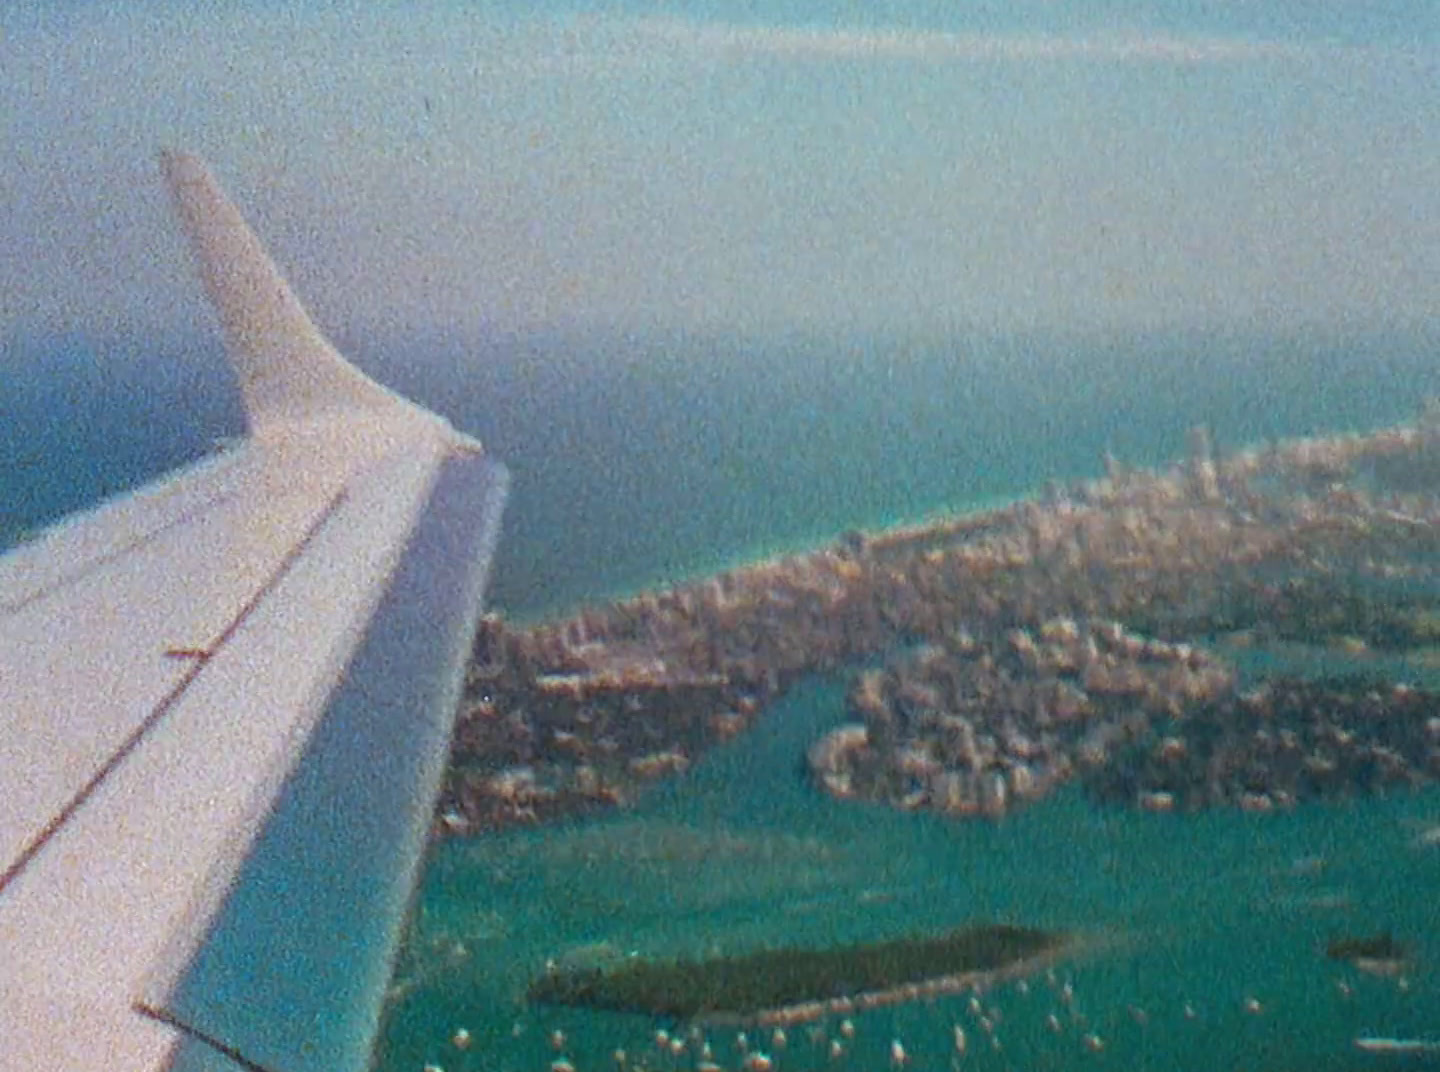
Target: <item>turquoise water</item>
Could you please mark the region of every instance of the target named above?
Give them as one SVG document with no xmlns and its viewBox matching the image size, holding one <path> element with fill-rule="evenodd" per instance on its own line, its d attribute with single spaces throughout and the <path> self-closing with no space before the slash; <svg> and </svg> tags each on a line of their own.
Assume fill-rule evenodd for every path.
<svg viewBox="0 0 1440 1072">
<path fill-rule="evenodd" d="M 769 711 L 756 730 L 624 816 L 442 845 L 427 875 L 381 1067 L 549 1070 L 556 1028 L 578 1070 L 610 1068 L 616 1046 L 653 1068 L 693 1068 L 693 1056 L 661 1057 L 643 1019 L 527 1008 L 522 991 L 547 958 L 692 955 L 778 944 L 831 944 L 948 928 L 977 917 L 1075 929 L 1095 940 L 1092 952 L 1057 968 L 1087 1023 L 1078 1027 L 1046 979 L 985 998 L 1001 1011 L 995 1052 L 958 998 L 858 1017 L 849 1056 L 834 1064 L 796 1028 L 778 1068 L 888 1069 L 890 1040 L 901 1038 L 915 1068 L 950 1068 L 955 1022 L 968 1030 L 967 1068 L 1337 1068 L 1374 1066 L 1351 1046 L 1356 1034 L 1440 1036 L 1434 891 L 1440 888 L 1440 847 L 1415 842 L 1440 816 L 1436 793 L 1310 807 L 1289 815 L 1146 816 L 1096 810 L 1078 795 L 1060 796 L 997 825 L 951 822 L 829 802 L 810 793 L 796 773 L 804 745 L 842 713 L 839 683 L 812 680 Z M 1210 423 L 1221 447 L 1277 436 L 1356 429 L 1401 420 L 1440 388 L 1440 364 L 1428 337 L 1379 338 L 885 339 L 631 337 L 614 335 L 340 341 L 376 374 L 482 436 L 515 474 L 491 602 L 521 618 L 833 535 L 844 528 L 908 518 L 1098 472 L 1103 450 L 1142 464 L 1179 454 L 1191 424 Z M 11 340 L 0 359 L 9 381 L 0 396 L 0 541 L 196 455 L 240 425 L 217 348 Z M 1322 946 L 1333 936 L 1391 929 L 1418 953 L 1405 989 L 1326 960 Z M 734 1066 L 733 1032 L 713 1032 L 716 1054 Z M 465 1051 L 448 1041 L 459 1026 L 474 1036 Z M 1084 1030 L 1105 1040 L 1097 1054 L 1080 1041 Z M 1064 1021 L 1058 1035 L 1044 1024 L 1052 1010 Z"/>
<path fill-rule="evenodd" d="M 1440 847 L 1415 842 L 1422 827 L 1440 820 L 1440 794 L 1322 805 L 1282 815 L 1151 816 L 1096 809 L 1074 792 L 992 825 L 901 814 L 822 799 L 803 785 L 794 762 L 808 741 L 843 714 L 843 691 L 816 679 L 790 693 L 751 736 L 722 750 L 626 816 L 443 845 L 436 853 L 421 900 L 414 943 L 399 972 L 402 987 L 380 1067 L 545 1070 L 561 1051 L 579 1069 L 611 1069 L 616 1047 L 652 1068 L 693 1068 L 695 1057 L 661 1055 L 652 1039 L 658 1024 L 641 1017 L 528 1007 L 522 993 L 547 962 L 611 956 L 694 957 L 779 945 L 828 946 L 945 929 L 979 918 L 1074 930 L 1093 939 L 1094 949 L 1058 966 L 1053 984 L 1038 972 L 1025 995 L 1008 983 L 983 999 L 999 1012 L 995 1051 L 961 996 L 855 1016 L 856 1038 L 847 1056 L 838 1062 L 802 1028 L 792 1028 L 784 1052 L 752 1029 L 780 1068 L 887 1069 L 891 1039 L 901 1039 L 913 1068 L 951 1068 L 955 1023 L 968 1032 L 967 1068 L 1335 1068 L 1367 1066 L 1352 1044 L 1357 1035 L 1434 1035 L 1440 1019 L 1434 892 L 1440 885 Z M 1324 956 L 1325 943 L 1339 935 L 1369 935 L 1388 929 L 1414 943 L 1417 965 L 1405 983 L 1363 975 Z M 735 1028 L 710 1027 L 705 1034 L 722 1063 L 736 1063 Z M 468 1051 L 449 1041 L 460 1026 L 475 1038 Z M 1088 1031 L 1105 1042 L 1097 1054 L 1082 1041 Z M 823 1025 L 833 1039 L 840 1027 L 834 1017 Z M 550 1037 L 559 1029 L 567 1038 L 558 1051 Z"/>
</svg>

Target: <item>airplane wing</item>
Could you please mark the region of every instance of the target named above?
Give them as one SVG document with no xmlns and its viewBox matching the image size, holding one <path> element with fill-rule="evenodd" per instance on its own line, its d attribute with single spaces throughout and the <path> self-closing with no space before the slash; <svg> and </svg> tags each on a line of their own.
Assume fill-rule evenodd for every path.
<svg viewBox="0 0 1440 1072">
<path fill-rule="evenodd" d="M 199 160 L 169 153 L 161 161 L 239 380 L 250 431 L 239 446 L 65 523 L 0 559 L 0 1068 L 330 1071 L 366 1068 L 422 854 L 505 496 L 507 474 L 473 439 L 369 379 L 334 350 L 306 314 L 251 231 Z"/>
</svg>

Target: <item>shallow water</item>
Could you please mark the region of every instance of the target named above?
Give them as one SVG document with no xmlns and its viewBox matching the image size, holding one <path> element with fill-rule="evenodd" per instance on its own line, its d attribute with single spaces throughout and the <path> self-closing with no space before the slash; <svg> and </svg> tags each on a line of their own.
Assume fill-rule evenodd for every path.
<svg viewBox="0 0 1440 1072">
<path fill-rule="evenodd" d="M 631 1067 L 691 1069 L 697 1045 L 678 1055 L 656 1048 L 655 1031 L 685 1028 L 645 1017 L 527 1006 L 523 990 L 551 957 L 563 963 L 601 963 L 616 956 L 697 957 L 774 946 L 833 946 L 992 920 L 1075 930 L 1089 947 L 1021 988 L 1007 982 L 981 998 L 994 1027 L 992 1041 L 962 995 L 856 1014 L 854 1039 L 837 1061 L 807 1026 L 792 1027 L 783 1050 L 757 1028 L 748 1035 L 782 1069 L 891 1067 L 891 1040 L 900 1039 L 912 1068 L 1048 1068 L 1336 1068 L 1374 1064 L 1353 1047 L 1357 1035 L 1432 1036 L 1440 1023 L 1434 890 L 1440 887 L 1440 848 L 1416 840 L 1424 826 L 1440 820 L 1440 793 L 1309 806 L 1288 814 L 1149 815 L 1096 808 L 1076 791 L 1042 802 L 998 824 L 902 814 L 820 797 L 798 776 L 796 760 L 806 741 L 843 716 L 843 691 L 833 682 L 812 679 L 775 706 L 752 734 L 721 750 L 624 816 L 443 844 L 430 869 L 380 1063 L 384 1069 L 547 1069 L 562 1056 L 580 1069 L 615 1068 L 613 1050 L 625 1049 Z M 1387 930 L 1411 945 L 1416 957 L 1402 980 L 1371 977 L 1324 955 L 1329 939 Z M 739 1067 L 736 1027 L 702 1027 L 722 1067 Z M 468 1050 L 450 1041 L 461 1026 L 472 1034 Z M 838 1039 L 839 1017 L 813 1025 Z M 955 1050 L 956 1024 L 967 1032 L 965 1056 Z"/>
</svg>

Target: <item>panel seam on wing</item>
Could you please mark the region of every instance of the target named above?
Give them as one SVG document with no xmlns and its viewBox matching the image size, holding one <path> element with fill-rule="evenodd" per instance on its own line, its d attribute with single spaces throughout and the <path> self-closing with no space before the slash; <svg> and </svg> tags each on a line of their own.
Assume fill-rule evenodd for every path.
<svg viewBox="0 0 1440 1072">
<path fill-rule="evenodd" d="M 22 598 L 11 602 L 0 601 L 0 613 L 12 613 L 20 611 L 28 606 L 72 585 L 107 565 L 154 541 L 175 528 L 187 525 L 217 506 L 235 497 L 235 492 L 224 492 L 199 504 L 193 509 L 179 514 L 164 524 L 151 529 L 132 540 L 86 562 L 83 567 L 35 590 Z"/>
<path fill-rule="evenodd" d="M 208 650 L 207 658 L 195 660 L 172 690 L 165 695 L 79 790 L 17 854 L 11 864 L 0 876 L 0 893 L 18 877 L 95 792 L 164 718 L 209 663 L 208 657 L 221 649 L 303 555 L 305 550 L 347 497 L 347 491 L 343 486 L 329 501 L 300 539 L 227 625 Z"/>
<path fill-rule="evenodd" d="M 197 1030 L 160 1009 L 141 1002 L 132 1007 L 138 1014 L 148 1017 L 177 1031 L 184 1036 L 210 1048 L 231 1062 L 244 1072 L 275 1072 L 277 1071 L 250 1060 L 238 1050 Z M 173 1069 L 178 1048 L 171 1056 L 167 1066 Z"/>
</svg>

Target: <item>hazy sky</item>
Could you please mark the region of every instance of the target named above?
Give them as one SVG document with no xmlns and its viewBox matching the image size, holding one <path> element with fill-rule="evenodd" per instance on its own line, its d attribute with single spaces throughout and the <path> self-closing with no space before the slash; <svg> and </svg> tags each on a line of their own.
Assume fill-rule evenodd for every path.
<svg viewBox="0 0 1440 1072">
<path fill-rule="evenodd" d="M 201 302 L 159 184 L 153 153 L 164 144 L 193 148 L 209 159 L 325 325 L 408 329 L 654 324 L 732 328 L 859 326 L 927 330 L 974 322 L 990 327 L 1389 327 L 1434 320 L 1440 312 L 1440 39 L 1433 4 L 1328 2 L 1074 3 L 1040 0 L 969 4 L 680 3 L 547 6 L 543 17 L 515 13 L 510 5 L 253 4 L 215 15 L 180 4 L 66 5 L 60 16 L 7 3 L 0 14 L 0 338 L 13 331 L 177 332 L 195 323 Z"/>
</svg>

